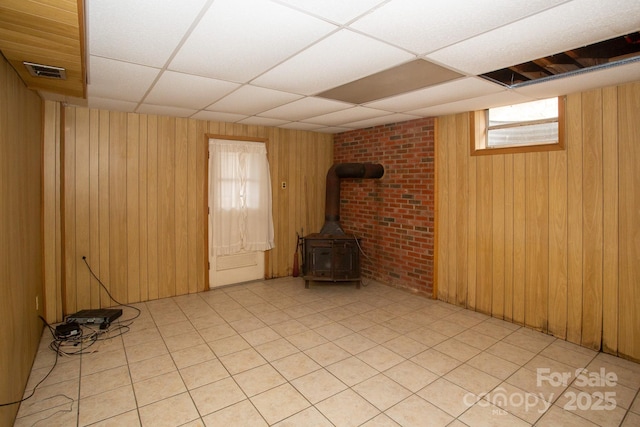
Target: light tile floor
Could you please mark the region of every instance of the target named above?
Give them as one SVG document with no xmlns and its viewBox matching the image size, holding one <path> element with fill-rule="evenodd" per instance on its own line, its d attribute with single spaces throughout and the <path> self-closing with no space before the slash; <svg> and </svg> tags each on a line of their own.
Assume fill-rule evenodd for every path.
<svg viewBox="0 0 640 427">
<path fill-rule="evenodd" d="M 580 347 L 541 333 L 471 311 L 372 282 L 358 290 L 351 284 L 313 285 L 307 290 L 299 277 L 242 284 L 206 292 L 137 304 L 142 312 L 127 334 L 102 342 L 95 353 L 59 359 L 57 366 L 31 399 L 21 404 L 15 426 L 338 426 L 532 426 L 640 426 L 640 365 Z M 56 354 L 48 348 L 51 336 L 45 331 L 26 392 L 49 372 Z M 123 319 L 130 317 L 132 310 L 125 308 Z"/>
</svg>

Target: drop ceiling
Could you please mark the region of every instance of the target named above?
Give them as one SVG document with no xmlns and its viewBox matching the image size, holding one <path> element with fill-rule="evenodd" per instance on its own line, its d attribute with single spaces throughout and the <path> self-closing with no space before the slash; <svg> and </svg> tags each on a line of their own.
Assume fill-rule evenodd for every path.
<svg viewBox="0 0 640 427">
<path fill-rule="evenodd" d="M 76 2 L 79 15 L 79 40 L 86 38 L 86 97 L 70 91 L 40 90 L 44 97 L 64 96 L 65 102 L 97 108 L 334 133 L 365 127 L 533 100 L 640 79 L 640 61 L 520 87 L 509 87 L 483 78 L 479 75 L 640 31 L 640 2 L 636 0 L 529 0 L 523 3 L 510 0 L 459 0 L 455 2 L 415 0 L 93 0 Z M 54 3 L 46 0 L 11 0 L 0 6 L 0 48 L 9 60 L 4 14 L 17 4 Z M 414 69 L 424 70 L 424 84 L 406 74 Z M 60 1 L 60 6 L 77 1 Z M 38 29 L 54 32 L 55 27 Z"/>
</svg>

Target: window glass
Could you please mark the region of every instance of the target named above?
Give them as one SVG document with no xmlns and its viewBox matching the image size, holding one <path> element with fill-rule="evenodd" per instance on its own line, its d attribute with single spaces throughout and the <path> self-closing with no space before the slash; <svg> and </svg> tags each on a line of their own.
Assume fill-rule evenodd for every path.
<svg viewBox="0 0 640 427">
<path fill-rule="evenodd" d="M 488 109 L 488 134 L 487 147 L 499 147 L 544 144 L 556 143 L 558 139 L 558 102 L 557 98 L 547 99 L 502 107 Z"/>
<path fill-rule="evenodd" d="M 522 152 L 564 150 L 564 97 L 547 99 L 478 111 L 471 112 L 471 155 L 484 155 Z"/>
</svg>

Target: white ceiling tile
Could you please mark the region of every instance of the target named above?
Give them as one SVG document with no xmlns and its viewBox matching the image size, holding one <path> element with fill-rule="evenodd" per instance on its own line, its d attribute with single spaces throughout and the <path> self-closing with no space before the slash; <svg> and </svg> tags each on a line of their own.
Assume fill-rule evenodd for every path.
<svg viewBox="0 0 640 427">
<path fill-rule="evenodd" d="M 313 117 L 332 112 L 343 110 L 353 106 L 352 104 L 319 98 L 307 97 L 264 112 L 258 115 L 264 117 L 295 121 L 302 120 Z"/>
<path fill-rule="evenodd" d="M 378 118 L 382 116 L 387 116 L 391 114 L 390 112 L 359 106 L 351 108 L 305 119 L 306 122 L 316 123 L 328 126 L 335 125 L 341 125 L 348 122 L 353 122 L 367 119 Z"/>
<path fill-rule="evenodd" d="M 136 112 L 143 114 L 150 114 L 167 116 L 184 117 L 189 117 L 196 113 L 197 110 L 177 107 L 164 106 L 160 105 L 145 104 L 141 104 L 138 108 Z"/>
<path fill-rule="evenodd" d="M 134 112 L 138 104 L 137 102 L 132 102 L 103 98 L 95 97 L 91 97 L 88 101 L 88 106 L 89 108 L 110 110 L 115 111 Z"/>
<path fill-rule="evenodd" d="M 371 9 L 384 2 L 386 0 L 325 0 L 321 1 L 315 0 L 280 0 L 284 3 L 337 23 L 344 24 L 365 13 Z"/>
<path fill-rule="evenodd" d="M 251 125 L 266 126 L 277 127 L 290 122 L 289 120 L 273 119 L 253 116 L 241 120 L 236 123 L 243 124 Z"/>
<path fill-rule="evenodd" d="M 353 128 L 345 127 L 334 126 L 332 127 L 322 127 L 314 130 L 315 132 L 336 134 L 352 130 L 353 130 Z"/>
<path fill-rule="evenodd" d="M 222 97 L 238 87 L 239 84 L 203 77 L 169 71 L 164 71 L 143 102 L 148 104 L 165 105 L 199 110 L 204 108 Z"/>
<path fill-rule="evenodd" d="M 377 108 L 389 111 L 402 112 L 423 108 L 443 103 L 448 103 L 463 99 L 480 96 L 485 94 L 499 92 L 504 90 L 502 86 L 474 77 L 469 77 L 418 90 L 404 94 L 365 104 L 367 107 Z"/>
<path fill-rule="evenodd" d="M 415 56 L 389 45 L 348 30 L 341 30 L 316 44 L 257 78 L 254 82 L 259 85 L 271 88 L 310 95 L 320 92 L 414 59 Z"/>
<path fill-rule="evenodd" d="M 199 120 L 212 121 L 223 122 L 234 123 L 247 118 L 247 115 L 218 112 L 208 111 L 204 110 L 196 113 L 191 118 Z"/>
<path fill-rule="evenodd" d="M 376 10 L 353 23 L 350 27 L 407 49 L 417 54 L 425 54 L 522 18 L 568 0 L 531 0 L 524 2 L 509 0 L 495 0 L 487 1 L 469 0 L 447 1 L 395 0 L 387 3 Z"/>
<path fill-rule="evenodd" d="M 509 90 L 505 90 L 501 92 L 463 100 L 410 111 L 409 114 L 414 114 L 421 117 L 431 117 L 450 114 L 480 110 L 495 107 L 509 105 L 531 101 L 536 99 L 531 97 L 527 97 Z"/>
<path fill-rule="evenodd" d="M 316 124 L 311 123 L 297 122 L 292 122 L 285 124 L 280 126 L 280 127 L 290 129 L 308 131 L 314 131 L 324 126 Z"/>
<path fill-rule="evenodd" d="M 245 83 L 337 28 L 336 26 L 279 4 L 260 0 L 216 0 L 194 30 L 170 64 L 169 69 L 236 82 Z"/>
<path fill-rule="evenodd" d="M 89 49 L 92 55 L 102 56 L 155 67 L 163 67 L 186 33 L 188 29 L 203 7 L 205 0 L 189 0 L 177 2 L 173 0 L 93 0 L 85 2 L 87 10 L 87 27 Z"/>
<path fill-rule="evenodd" d="M 600 0 L 576 0 L 476 37 L 427 55 L 429 59 L 446 64 L 455 69 L 471 74 L 480 74 L 529 61 L 625 34 L 629 32 L 637 31 L 640 25 L 640 2 L 636 0 L 624 0 L 613 4 Z M 615 22 L 615 25 L 603 25 L 602 22 Z"/>
<path fill-rule="evenodd" d="M 343 125 L 354 129 L 358 129 L 376 126 L 386 124 L 393 123 L 397 123 L 410 120 L 414 120 L 422 117 L 418 115 L 403 114 L 399 113 L 396 113 L 381 117 L 374 118 L 352 122 L 344 123 Z"/>
<path fill-rule="evenodd" d="M 548 81 L 531 84 L 514 89 L 515 92 L 528 96 L 542 99 L 556 96 L 560 96 L 572 93 L 577 92 L 640 80 L 640 61 L 624 65 L 588 72 L 581 73 L 576 75 L 559 78 Z"/>
<path fill-rule="evenodd" d="M 256 114 L 296 100 L 304 96 L 250 85 L 244 85 L 238 89 L 206 108 L 212 111 L 223 111 L 233 113 Z"/>
<path fill-rule="evenodd" d="M 107 98 L 133 102 L 139 102 L 145 94 L 161 70 L 158 69 L 114 60 L 92 56 L 90 62 L 88 92 L 91 97 Z"/>
</svg>

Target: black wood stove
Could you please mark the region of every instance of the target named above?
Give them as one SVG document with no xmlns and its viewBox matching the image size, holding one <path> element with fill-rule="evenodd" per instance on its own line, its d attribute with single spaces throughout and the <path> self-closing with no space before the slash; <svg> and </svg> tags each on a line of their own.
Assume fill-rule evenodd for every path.
<svg viewBox="0 0 640 427">
<path fill-rule="evenodd" d="M 325 222 L 320 232 L 308 235 L 302 238 L 303 252 L 303 259 L 302 270 L 305 283 L 305 288 L 309 288 L 309 284 L 314 281 L 331 282 L 340 282 L 351 281 L 356 282 L 356 287 L 360 288 L 361 279 L 360 274 L 360 245 L 357 237 L 345 233 L 339 222 L 340 190 L 340 179 L 345 178 L 355 178 L 374 179 L 381 178 L 385 172 L 381 164 L 361 163 L 343 163 L 334 165 L 327 172 L 326 186 Z"/>
</svg>

